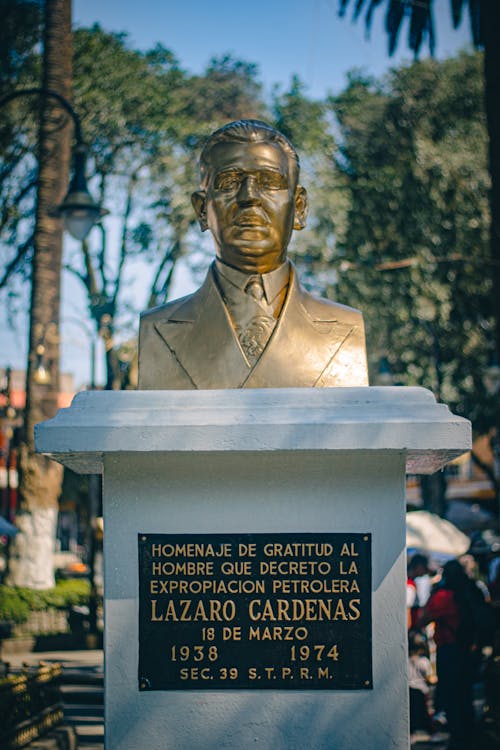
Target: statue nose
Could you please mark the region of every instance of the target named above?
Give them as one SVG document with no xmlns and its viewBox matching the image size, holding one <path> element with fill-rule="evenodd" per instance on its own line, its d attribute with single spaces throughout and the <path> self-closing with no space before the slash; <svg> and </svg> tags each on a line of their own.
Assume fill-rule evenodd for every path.
<svg viewBox="0 0 500 750">
<path fill-rule="evenodd" d="M 259 200 L 259 193 L 257 179 L 251 175 L 246 175 L 242 181 L 240 187 L 238 194 L 239 203 L 252 203 Z"/>
</svg>

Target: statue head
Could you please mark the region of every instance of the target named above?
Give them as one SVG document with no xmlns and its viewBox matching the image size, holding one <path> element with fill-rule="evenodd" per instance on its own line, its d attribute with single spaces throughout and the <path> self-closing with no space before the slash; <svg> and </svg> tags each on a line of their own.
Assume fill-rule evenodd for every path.
<svg viewBox="0 0 500 750">
<path fill-rule="evenodd" d="M 305 189 L 298 184 L 300 166 L 297 152 L 285 136 L 264 122 L 253 120 L 241 120 L 227 124 L 213 133 L 206 142 L 200 157 L 201 189 L 192 194 L 192 202 L 202 230 L 210 229 L 215 241 L 217 256 L 229 265 L 246 272 L 267 272 L 279 266 L 284 260 L 293 229 L 299 230 L 304 227 L 307 213 L 307 197 Z"/>
</svg>

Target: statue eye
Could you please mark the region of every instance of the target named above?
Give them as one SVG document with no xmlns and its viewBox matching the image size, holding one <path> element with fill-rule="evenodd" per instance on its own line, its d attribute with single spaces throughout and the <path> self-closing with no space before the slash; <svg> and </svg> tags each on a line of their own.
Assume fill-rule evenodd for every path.
<svg viewBox="0 0 500 750">
<path fill-rule="evenodd" d="M 259 185 L 261 189 L 272 190 L 278 190 L 283 189 L 287 187 L 287 183 L 286 179 L 283 175 L 276 172 L 267 171 L 259 173 Z"/>
<path fill-rule="evenodd" d="M 236 172 L 230 172 L 226 173 L 223 173 L 217 176 L 214 182 L 215 189 L 219 190 L 228 191 L 238 189 L 241 183 L 242 177 L 240 173 Z"/>
</svg>

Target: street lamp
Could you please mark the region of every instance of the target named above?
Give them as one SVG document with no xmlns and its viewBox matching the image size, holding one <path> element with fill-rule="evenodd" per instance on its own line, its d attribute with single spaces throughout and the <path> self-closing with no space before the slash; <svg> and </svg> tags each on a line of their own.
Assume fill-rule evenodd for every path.
<svg viewBox="0 0 500 750">
<path fill-rule="evenodd" d="M 92 228 L 108 211 L 95 203 L 87 188 L 85 173 L 86 149 L 83 144 L 76 142 L 73 152 L 73 174 L 66 197 L 57 209 L 57 213 L 63 218 L 63 223 L 65 228 L 71 236 L 80 241 L 84 240 Z"/>
<path fill-rule="evenodd" d="M 41 94 L 56 99 L 70 115 L 74 124 L 74 130 L 75 144 L 73 150 L 73 174 L 66 196 L 61 204 L 54 210 L 54 215 L 61 216 L 65 228 L 71 236 L 80 241 L 84 240 L 92 228 L 108 211 L 95 202 L 88 190 L 85 173 L 87 151 L 83 139 L 80 118 L 67 100 L 57 92 L 43 88 L 28 88 L 15 91 L 0 99 L 0 108 L 17 98 L 29 95 Z"/>
</svg>

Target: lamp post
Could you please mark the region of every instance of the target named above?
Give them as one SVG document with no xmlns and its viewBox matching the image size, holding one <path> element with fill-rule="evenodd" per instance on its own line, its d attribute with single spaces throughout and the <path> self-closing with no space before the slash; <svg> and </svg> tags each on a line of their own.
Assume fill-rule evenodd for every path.
<svg viewBox="0 0 500 750">
<path fill-rule="evenodd" d="M 86 170 L 87 149 L 84 143 L 80 118 L 67 99 L 59 93 L 50 89 L 42 87 L 29 88 L 16 90 L 0 98 L 0 109 L 7 105 L 12 101 L 19 98 L 38 95 L 48 97 L 57 101 L 71 117 L 74 125 L 74 143 L 72 155 L 73 171 L 66 196 L 60 205 L 55 207 L 50 213 L 54 216 L 58 216 L 62 218 L 65 230 L 76 240 L 83 241 L 87 236 L 94 225 L 109 212 L 94 201 L 87 187 Z M 38 339 L 35 352 L 36 360 L 33 377 L 36 385 L 50 385 L 52 379 L 46 356 L 45 331 Z"/>
<path fill-rule="evenodd" d="M 57 100 L 71 117 L 73 121 L 75 143 L 73 149 L 73 173 L 67 193 L 62 203 L 54 209 L 54 214 L 62 217 L 64 226 L 68 233 L 76 239 L 82 241 L 86 238 L 92 228 L 108 211 L 95 202 L 88 190 L 85 173 L 87 151 L 83 138 L 80 118 L 65 97 L 52 90 L 40 87 L 16 90 L 0 99 L 0 109 L 17 98 L 33 95 L 41 95 Z"/>
</svg>

